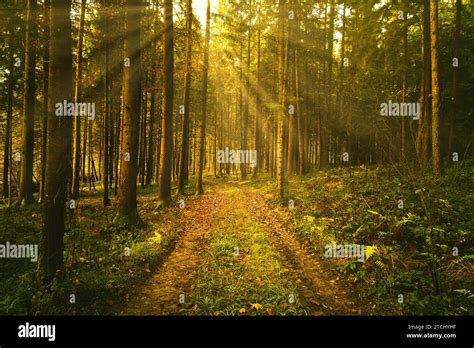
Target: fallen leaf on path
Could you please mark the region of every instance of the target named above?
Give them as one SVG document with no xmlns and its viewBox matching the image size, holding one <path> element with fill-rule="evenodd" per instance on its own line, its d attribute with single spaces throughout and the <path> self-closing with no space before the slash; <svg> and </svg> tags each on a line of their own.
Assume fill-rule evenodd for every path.
<svg viewBox="0 0 474 348">
<path fill-rule="evenodd" d="M 246 309 L 245 308 L 241 308 L 239 311 L 239 313 L 245 313 L 246 311 Z"/>
</svg>

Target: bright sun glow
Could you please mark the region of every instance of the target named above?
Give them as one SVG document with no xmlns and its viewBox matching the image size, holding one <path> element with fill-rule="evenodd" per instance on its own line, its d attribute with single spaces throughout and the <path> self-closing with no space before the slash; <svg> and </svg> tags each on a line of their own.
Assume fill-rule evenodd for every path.
<svg viewBox="0 0 474 348">
<path fill-rule="evenodd" d="M 197 16 L 201 24 L 202 28 L 205 28 L 206 16 L 207 4 L 207 0 L 194 0 L 193 3 L 193 7 L 194 15 Z M 217 8 L 218 2 L 218 0 L 211 0 L 211 13 L 215 12 Z"/>
</svg>

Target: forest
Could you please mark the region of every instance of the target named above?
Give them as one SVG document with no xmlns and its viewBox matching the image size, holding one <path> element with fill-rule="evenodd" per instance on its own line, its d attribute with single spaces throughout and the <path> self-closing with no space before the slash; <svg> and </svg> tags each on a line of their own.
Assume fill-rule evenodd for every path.
<svg viewBox="0 0 474 348">
<path fill-rule="evenodd" d="M 474 7 L 469 0 L 2 0 L 0 7 L 0 65 L 0 315 L 118 315 L 253 316 L 406 315 L 474 315 Z"/>
</svg>

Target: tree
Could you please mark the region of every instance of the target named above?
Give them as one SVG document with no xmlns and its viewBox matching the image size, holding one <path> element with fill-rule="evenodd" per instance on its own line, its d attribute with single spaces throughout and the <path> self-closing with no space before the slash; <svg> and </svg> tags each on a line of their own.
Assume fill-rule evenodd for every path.
<svg viewBox="0 0 474 348">
<path fill-rule="evenodd" d="M 40 197 L 39 201 L 43 202 L 44 197 L 45 181 L 46 159 L 47 135 L 48 107 L 48 83 L 49 61 L 49 26 L 50 4 L 50 0 L 45 0 L 43 8 L 43 25 L 44 29 L 43 50 L 43 99 L 42 122 L 41 156 L 41 168 L 40 191 Z"/>
<path fill-rule="evenodd" d="M 3 197 L 8 197 L 10 206 L 11 200 L 11 182 L 10 178 L 11 168 L 11 156 L 12 126 L 13 104 L 14 81 L 15 58 L 13 48 L 14 34 L 13 19 L 10 24 L 9 35 L 9 60 L 8 71 L 9 69 L 8 80 L 7 105 L 7 114 L 5 134 L 4 151 L 3 176 Z"/>
<path fill-rule="evenodd" d="M 136 193 L 137 189 L 139 132 L 141 105 L 141 31 L 140 29 L 142 0 L 126 0 L 124 4 L 126 15 L 124 50 L 125 58 L 124 63 L 123 86 L 123 118 L 122 157 L 120 171 L 121 173 L 118 198 L 118 212 L 114 222 L 129 225 L 134 225 L 140 222 L 137 207 L 137 200 Z"/>
<path fill-rule="evenodd" d="M 82 0 L 81 3 L 80 17 L 78 38 L 77 47 L 77 52 L 76 73 L 74 99 L 75 103 L 80 103 L 82 98 L 82 72 L 84 31 L 84 25 L 87 0 Z M 81 155 L 81 115 L 75 115 L 75 128 L 74 151 L 74 163 L 72 189 L 72 199 L 79 199 L 80 179 Z"/>
<path fill-rule="evenodd" d="M 432 155 L 433 171 L 436 176 L 440 176 L 442 173 L 442 168 L 440 144 L 440 98 L 439 75 L 438 44 L 438 0 L 430 0 L 430 22 L 431 44 L 431 49 L 432 93 Z"/>
<path fill-rule="evenodd" d="M 186 12 L 187 16 L 186 23 L 186 67 L 185 80 L 184 103 L 183 133 L 182 135 L 183 139 L 182 143 L 180 168 L 178 188 L 180 193 L 184 193 L 184 187 L 188 184 L 189 142 L 189 122 L 190 124 L 189 116 L 190 98 L 191 76 L 192 50 L 192 22 L 193 18 L 192 7 L 192 0 L 187 0 Z"/>
<path fill-rule="evenodd" d="M 278 194 L 280 199 L 284 199 L 284 166 L 283 159 L 284 155 L 285 117 L 286 119 L 285 110 L 285 98 L 286 100 L 285 92 L 285 46 L 285 21 L 284 6 L 285 0 L 281 0 L 279 3 L 279 22 L 278 45 L 278 102 L 279 106 L 277 114 L 277 154 L 276 158 Z"/>
<path fill-rule="evenodd" d="M 417 155 L 419 162 L 423 168 L 427 166 L 430 158 L 430 145 L 431 139 L 430 135 L 431 113 L 431 103 L 430 99 L 431 91 L 431 56 L 430 51 L 431 47 L 430 28 L 430 0 L 424 0 L 423 13 L 423 68 L 421 88 L 421 111 L 418 123 L 418 130 L 416 144 Z"/>
<path fill-rule="evenodd" d="M 36 46 L 34 38 L 37 30 L 37 5 L 36 0 L 28 0 L 27 5 L 26 41 L 25 50 L 24 101 L 23 135 L 22 142 L 21 176 L 19 191 L 19 197 L 21 204 L 28 204 L 33 202 L 33 162 L 34 140 L 34 123 L 36 86 L 35 81 L 36 53 Z"/>
<path fill-rule="evenodd" d="M 163 105 L 162 131 L 160 165 L 160 172 L 159 197 L 162 205 L 167 206 L 171 200 L 171 177 L 173 149 L 173 112 L 174 90 L 174 36 L 173 13 L 173 4 L 171 0 L 165 0 L 164 5 L 164 32 L 163 37 L 164 69 L 163 84 L 164 88 Z"/>
<path fill-rule="evenodd" d="M 105 9 L 104 23 L 105 39 L 105 64 L 104 85 L 105 103 L 104 126 L 104 148 L 103 177 L 103 205 L 108 206 L 111 204 L 109 196 L 109 182 L 111 175 L 110 167 L 111 160 L 110 151 L 113 147 L 113 143 L 110 142 L 110 134 L 112 129 L 111 110 L 111 94 L 110 53 L 109 10 L 108 2 L 104 3 Z M 80 135 L 77 140 L 80 144 Z"/>
<path fill-rule="evenodd" d="M 449 129 L 448 140 L 447 153 L 449 157 L 452 156 L 453 147 L 454 129 L 455 116 L 458 110 L 459 106 L 459 85 L 458 66 L 454 66 L 454 61 L 452 67 L 452 90 L 453 90 L 451 107 L 449 117 Z M 456 59 L 459 60 L 460 46 L 461 23 L 462 5 L 462 0 L 456 0 L 455 9 L 455 23 L 453 43 L 453 55 L 452 60 Z"/>
<path fill-rule="evenodd" d="M 40 277 L 48 282 L 61 273 L 63 266 L 63 250 L 64 220 L 66 193 L 67 151 L 67 139 L 64 135 L 69 126 L 63 117 L 59 117 L 55 115 L 56 103 L 61 103 L 65 100 L 72 100 L 72 49 L 70 12 L 71 8 L 71 0 L 51 0 L 50 21 L 49 88 L 47 152 L 47 160 L 45 178 L 45 193 L 43 207 L 43 234 Z"/>
<path fill-rule="evenodd" d="M 201 123 L 200 128 L 199 151 L 199 155 L 195 189 L 197 194 L 204 194 L 203 185 L 203 177 L 204 157 L 205 153 L 204 149 L 205 141 L 206 121 L 207 113 L 207 99 L 208 81 L 209 59 L 210 26 L 210 0 L 207 1 L 206 24 L 206 30 L 205 39 L 204 54 L 203 81 L 202 104 Z"/>
<path fill-rule="evenodd" d="M 259 0 L 257 4 L 257 16 L 258 20 L 257 25 L 257 60 L 256 83 L 256 96 L 255 111 L 254 134 L 254 141 L 253 139 L 254 148 L 255 152 L 256 150 L 258 162 L 253 169 L 253 177 L 255 178 L 262 164 L 262 155 L 261 146 L 263 145 L 261 142 L 261 129 L 262 123 L 260 119 L 260 106 L 260 78 L 261 56 L 261 30 L 262 32 L 261 23 L 261 0 Z M 221 124 L 222 127 L 222 121 Z"/>
<path fill-rule="evenodd" d="M 245 82 L 246 86 L 246 91 L 243 117 L 242 134 L 242 143 L 241 150 L 246 152 L 248 144 L 248 130 L 250 107 L 250 96 L 251 92 L 250 85 L 250 81 L 251 49 L 252 27 L 251 21 L 252 11 L 252 0 L 249 0 L 247 17 L 247 62 Z M 247 170 L 245 161 L 242 161 L 241 166 L 241 171 L 242 179 L 245 180 L 247 175 Z"/>
</svg>

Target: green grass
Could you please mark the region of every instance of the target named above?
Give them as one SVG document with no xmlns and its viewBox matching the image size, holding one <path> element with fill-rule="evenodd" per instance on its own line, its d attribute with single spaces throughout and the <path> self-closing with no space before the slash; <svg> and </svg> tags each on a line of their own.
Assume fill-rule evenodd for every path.
<svg viewBox="0 0 474 348">
<path fill-rule="evenodd" d="M 141 282 L 158 266 L 173 247 L 178 235 L 176 226 L 169 224 L 161 224 L 160 220 L 180 213 L 178 208 L 155 210 L 155 187 L 140 190 L 139 203 L 140 214 L 148 224 L 144 229 L 130 229 L 111 224 L 116 212 L 116 207 L 103 207 L 101 203 L 101 194 L 85 192 L 78 204 L 76 215 L 67 214 L 66 223 L 64 260 L 65 266 L 64 276 L 46 287 L 41 285 L 36 278 L 37 264 L 28 260 L 14 259 L 1 259 L 0 264 L 0 271 L 2 278 L 0 285 L 0 314 L 68 314 L 104 314 L 134 285 Z M 27 243 L 38 244 L 41 253 L 41 205 L 36 204 L 26 207 L 14 206 L 10 208 L 2 206 L 0 210 L 0 224 L 3 228 L 0 235 L 0 241 L 20 244 Z M 75 295 L 75 303 L 70 303 L 70 294 Z M 130 248 L 130 255 L 126 256 L 126 248 Z"/>
<path fill-rule="evenodd" d="M 341 244 L 363 244 L 377 247 L 377 253 L 364 263 L 347 260 L 330 261 L 334 271 L 343 275 L 356 296 L 362 301 L 370 302 L 374 313 L 384 314 L 447 315 L 474 314 L 474 274 L 473 270 L 474 248 L 474 163 L 464 163 L 463 167 L 459 166 L 450 167 L 443 178 L 435 178 L 428 173 L 420 174 L 417 168 L 406 166 L 353 167 L 350 171 L 346 168 L 331 169 L 309 174 L 303 177 L 290 177 L 287 187 L 287 199 L 294 199 L 295 209 L 282 208 L 276 198 L 274 182 L 262 177 L 252 185 L 260 192 L 264 193 L 303 244 L 323 255 L 324 245 L 334 242 Z M 459 249 L 459 257 L 453 256 L 453 246 Z M 403 304 L 398 303 L 398 294 L 404 295 Z M 398 199 L 403 199 L 403 209 L 398 208 Z"/>
<path fill-rule="evenodd" d="M 205 265 L 198 272 L 197 283 L 194 290 L 186 301 L 185 313 L 203 315 L 301 315 L 306 314 L 303 304 L 299 301 L 294 285 L 289 281 L 277 255 L 266 236 L 266 232 L 262 226 L 253 221 L 247 210 L 236 202 L 235 206 L 223 216 L 219 218 L 215 224 Z"/>
</svg>

